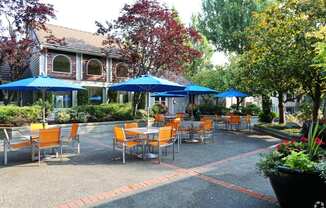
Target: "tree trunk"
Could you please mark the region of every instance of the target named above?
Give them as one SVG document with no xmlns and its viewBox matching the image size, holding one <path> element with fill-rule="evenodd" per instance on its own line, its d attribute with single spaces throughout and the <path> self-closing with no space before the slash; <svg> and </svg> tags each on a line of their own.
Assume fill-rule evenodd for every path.
<svg viewBox="0 0 326 208">
<path fill-rule="evenodd" d="M 240 99 L 239 97 L 236 97 L 236 111 L 239 111 Z"/>
<path fill-rule="evenodd" d="M 285 120 L 284 107 L 284 93 L 282 92 L 278 92 L 278 100 L 279 116 L 279 124 L 284 124 Z"/>
<path fill-rule="evenodd" d="M 312 114 L 312 118 L 314 122 L 318 120 L 318 118 L 319 110 L 321 102 L 321 89 L 320 85 L 317 85 L 314 90 L 315 90 L 314 96 L 312 96 L 313 105 Z"/>
<path fill-rule="evenodd" d="M 142 95 L 141 93 L 134 93 L 132 105 L 132 115 L 135 116 L 136 116 L 136 113 L 138 109 L 138 107 L 141 101 Z"/>
</svg>

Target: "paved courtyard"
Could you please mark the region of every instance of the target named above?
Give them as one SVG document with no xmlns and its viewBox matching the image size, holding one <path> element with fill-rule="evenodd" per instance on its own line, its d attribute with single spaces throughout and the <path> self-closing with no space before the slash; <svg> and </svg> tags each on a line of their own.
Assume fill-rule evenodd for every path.
<svg viewBox="0 0 326 208">
<path fill-rule="evenodd" d="M 272 137 L 251 133 L 216 131 L 214 143 L 206 144 L 182 144 L 180 152 L 176 154 L 176 158 L 173 162 L 171 154 L 163 158 L 161 164 L 157 164 L 155 160 L 145 161 L 128 157 L 126 164 L 122 165 L 120 152 L 112 152 L 112 136 L 111 132 L 97 133 L 85 133 L 81 135 L 81 155 L 75 155 L 70 147 L 64 149 L 65 155 L 62 161 L 55 158 L 50 158 L 38 165 L 29 161 L 29 151 L 9 152 L 9 166 L 0 166 L 0 208 L 41 207 L 71 208 L 84 207 L 110 208 L 120 207 L 185 207 L 254 208 L 277 208 L 278 205 L 268 180 L 259 175 L 255 166 L 260 153 L 268 151 L 271 146 L 280 141 Z M 0 149 L 0 160 L 3 161 L 2 149 Z"/>
</svg>

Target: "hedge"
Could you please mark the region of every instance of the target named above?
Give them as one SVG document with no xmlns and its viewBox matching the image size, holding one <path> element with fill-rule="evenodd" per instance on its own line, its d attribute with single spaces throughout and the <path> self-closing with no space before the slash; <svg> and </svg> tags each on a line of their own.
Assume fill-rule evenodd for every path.
<svg viewBox="0 0 326 208">
<path fill-rule="evenodd" d="M 87 116 L 87 120 L 90 121 L 95 121 L 95 122 L 99 121 L 103 121 L 124 120 L 129 120 L 133 119 L 132 113 L 132 109 L 130 104 L 126 104 L 108 103 L 110 104 L 92 105 L 88 105 L 78 106 L 72 109 L 77 113 L 77 117 L 80 113 L 85 113 Z"/>
<path fill-rule="evenodd" d="M 42 108 L 39 106 L 31 106 L 21 107 L 13 105 L 8 105 L 6 106 L 0 106 L 0 124 L 10 125 L 17 126 L 21 126 L 27 123 L 37 122 L 41 119 L 42 115 Z"/>
</svg>

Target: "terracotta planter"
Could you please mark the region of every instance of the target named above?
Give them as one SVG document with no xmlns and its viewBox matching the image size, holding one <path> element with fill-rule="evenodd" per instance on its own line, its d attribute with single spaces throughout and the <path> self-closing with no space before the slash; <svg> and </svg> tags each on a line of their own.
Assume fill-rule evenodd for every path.
<svg viewBox="0 0 326 208">
<path fill-rule="evenodd" d="M 279 167 L 280 175 L 275 175 L 269 176 L 270 181 L 279 203 L 282 208 L 294 208 L 298 207 L 307 208 L 319 207 L 324 207 L 319 205 L 323 203 L 326 208 L 326 184 L 317 174 L 313 173 L 306 173 L 286 168 L 287 167 Z"/>
</svg>

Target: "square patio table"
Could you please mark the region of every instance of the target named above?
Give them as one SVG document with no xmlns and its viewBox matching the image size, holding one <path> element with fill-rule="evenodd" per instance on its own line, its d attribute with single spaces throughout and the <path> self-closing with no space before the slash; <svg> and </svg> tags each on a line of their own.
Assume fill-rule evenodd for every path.
<svg viewBox="0 0 326 208">
<path fill-rule="evenodd" d="M 125 131 L 134 133 L 141 134 L 146 136 L 146 141 L 147 143 L 150 139 L 150 135 L 154 135 L 159 133 L 159 127 L 142 127 L 138 128 L 129 128 L 125 129 Z M 159 157 L 157 156 L 159 155 L 148 152 L 146 154 L 144 150 L 143 151 L 142 158 L 145 159 L 153 159 Z"/>
</svg>

